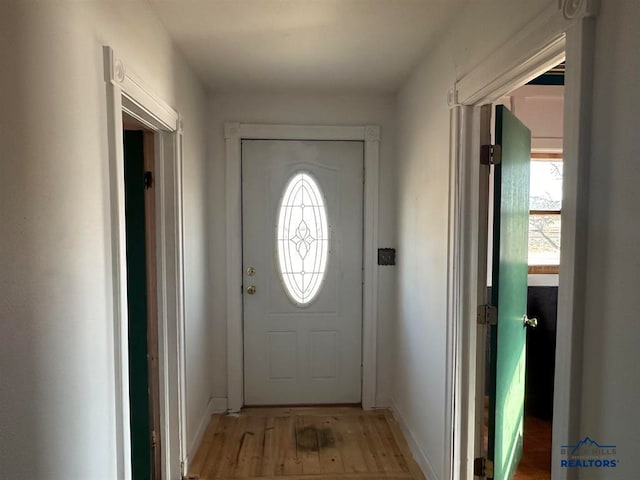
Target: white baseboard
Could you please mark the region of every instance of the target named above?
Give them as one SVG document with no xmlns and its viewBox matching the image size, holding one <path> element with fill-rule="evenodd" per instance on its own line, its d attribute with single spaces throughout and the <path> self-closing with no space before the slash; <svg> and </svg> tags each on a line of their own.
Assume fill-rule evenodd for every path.
<svg viewBox="0 0 640 480">
<path fill-rule="evenodd" d="M 227 401 L 226 397 L 211 397 L 209 401 L 203 417 L 202 417 L 195 435 L 190 444 L 187 457 L 185 461 L 187 468 L 194 456 L 201 442 L 212 415 L 215 413 L 222 413 L 227 411 Z"/>
<path fill-rule="evenodd" d="M 214 413 L 222 413 L 227 412 L 228 408 L 227 403 L 227 397 L 212 397 L 211 401 L 213 410 L 211 411 Z"/>
<path fill-rule="evenodd" d="M 379 393 L 376 397 L 376 406 L 373 408 L 380 409 L 391 409 L 392 403 L 389 395 L 383 393 Z"/>
<path fill-rule="evenodd" d="M 440 476 L 434 470 L 426 452 L 419 446 L 411 429 L 405 419 L 400 413 L 395 403 L 392 398 L 390 409 L 401 430 L 414 457 L 426 478 L 430 480 L 439 480 Z"/>
</svg>

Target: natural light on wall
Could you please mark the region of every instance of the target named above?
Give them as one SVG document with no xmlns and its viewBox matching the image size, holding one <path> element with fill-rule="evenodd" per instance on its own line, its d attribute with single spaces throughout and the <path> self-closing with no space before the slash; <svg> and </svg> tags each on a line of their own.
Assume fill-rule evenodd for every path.
<svg viewBox="0 0 640 480">
<path fill-rule="evenodd" d="M 530 267 L 548 266 L 557 267 L 560 261 L 561 217 L 562 195 L 562 179 L 563 165 L 561 159 L 544 159 L 538 155 L 531 161 L 530 188 L 529 250 L 528 259 Z"/>
</svg>

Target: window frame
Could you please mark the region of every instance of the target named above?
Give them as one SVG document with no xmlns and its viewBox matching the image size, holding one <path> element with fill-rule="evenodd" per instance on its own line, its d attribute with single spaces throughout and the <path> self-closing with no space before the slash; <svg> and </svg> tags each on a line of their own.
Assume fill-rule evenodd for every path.
<svg viewBox="0 0 640 480">
<path fill-rule="evenodd" d="M 528 264 L 528 274 L 559 274 L 560 264 L 558 261 L 558 264 L 550 264 L 532 265 Z M 563 162 L 563 152 L 531 152 L 530 156 L 531 162 L 536 161 L 546 161 Z M 529 216 L 534 215 L 557 215 L 561 216 L 562 208 L 557 210 L 551 210 L 529 209 Z M 562 235 L 562 226 L 560 226 L 560 231 Z"/>
</svg>

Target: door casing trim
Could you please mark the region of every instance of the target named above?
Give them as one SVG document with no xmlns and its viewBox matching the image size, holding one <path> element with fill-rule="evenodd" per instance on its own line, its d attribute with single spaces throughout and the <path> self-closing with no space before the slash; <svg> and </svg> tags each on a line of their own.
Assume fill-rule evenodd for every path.
<svg viewBox="0 0 640 480">
<path fill-rule="evenodd" d="M 487 228 L 483 223 L 488 195 L 482 184 L 488 173 L 478 160 L 481 140 L 481 106 L 496 100 L 566 58 L 563 156 L 565 160 L 562 221 L 563 229 L 559 285 L 553 432 L 552 445 L 560 445 L 578 437 L 580 425 L 580 400 L 582 380 L 583 317 L 586 270 L 586 231 L 588 212 L 588 175 L 590 155 L 593 49 L 598 0 L 551 0 L 543 11 L 477 67 L 456 82 L 449 92 L 451 145 L 450 152 L 449 240 L 447 318 L 447 361 L 445 417 L 445 479 L 473 479 L 473 459 L 479 455 L 478 432 L 482 379 L 476 373 L 483 356 L 483 327 L 477 325 L 477 309 L 486 277 L 486 241 L 482 238 Z M 552 479 L 565 480 L 570 472 L 560 467 L 560 448 L 553 448 Z"/>
<path fill-rule="evenodd" d="M 336 126 L 257 124 L 227 122 L 224 129 L 226 165 L 226 223 L 227 233 L 226 242 L 227 264 L 227 397 L 229 411 L 236 412 L 243 407 L 243 353 L 242 258 L 241 139 L 286 140 L 339 140 L 364 141 L 365 174 L 364 201 L 363 262 L 364 273 L 363 296 L 362 373 L 362 406 L 366 409 L 376 408 L 377 334 L 378 273 L 377 268 L 379 190 L 379 157 L 380 127 L 376 125 L 356 126 Z"/>
<path fill-rule="evenodd" d="M 160 394 L 162 478 L 175 478 L 186 465 L 186 390 L 185 329 L 182 191 L 182 120 L 180 114 L 150 91 L 108 45 L 103 47 L 107 101 L 107 119 L 109 163 L 109 183 L 111 234 L 111 250 L 113 313 L 114 375 L 117 479 L 131 480 L 130 413 L 128 363 L 128 337 L 126 239 L 124 183 L 123 121 L 122 114 L 127 113 L 155 133 L 156 211 L 156 253 L 159 331 L 158 335 Z"/>
</svg>

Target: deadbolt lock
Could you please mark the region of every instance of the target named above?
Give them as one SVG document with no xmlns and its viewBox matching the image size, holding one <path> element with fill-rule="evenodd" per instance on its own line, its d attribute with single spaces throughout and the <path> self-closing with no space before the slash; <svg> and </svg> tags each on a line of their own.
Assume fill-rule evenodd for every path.
<svg viewBox="0 0 640 480">
<path fill-rule="evenodd" d="M 247 267 L 246 272 L 247 275 L 250 276 L 255 276 L 256 272 L 255 268 L 253 267 Z"/>
<path fill-rule="evenodd" d="M 256 287 L 253 285 L 251 285 L 247 287 L 247 293 L 251 295 L 255 294 L 256 292 Z"/>
</svg>

